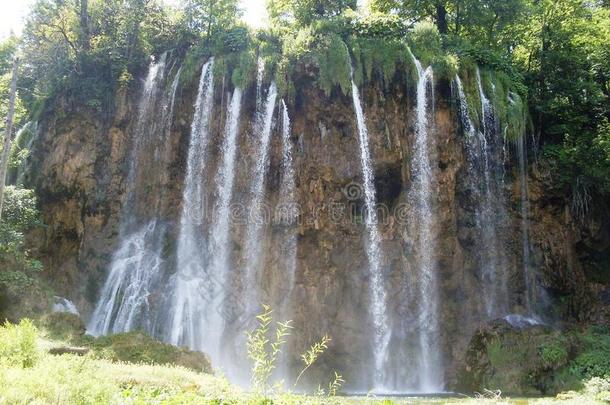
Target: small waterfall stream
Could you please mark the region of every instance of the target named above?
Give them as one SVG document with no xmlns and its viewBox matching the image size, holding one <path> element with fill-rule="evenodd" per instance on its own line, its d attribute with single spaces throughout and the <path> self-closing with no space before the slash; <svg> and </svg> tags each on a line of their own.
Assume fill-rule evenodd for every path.
<svg viewBox="0 0 610 405">
<path fill-rule="evenodd" d="M 255 128 L 257 139 L 255 153 L 252 157 L 254 164 L 250 193 L 249 212 L 246 232 L 244 261 L 245 267 L 244 271 L 245 289 L 242 293 L 246 296 L 245 317 L 254 318 L 258 310 L 260 298 L 256 286 L 261 285 L 258 281 L 263 262 L 265 257 L 264 252 L 265 231 L 269 222 L 270 216 L 266 205 L 265 194 L 266 177 L 269 165 L 269 149 L 273 120 L 277 96 L 277 88 L 273 82 L 268 89 L 266 101 L 256 119 Z"/>
<path fill-rule="evenodd" d="M 126 200 L 123 208 L 119 233 L 119 245 L 113 256 L 107 279 L 102 289 L 99 300 L 88 325 L 89 332 L 96 335 L 129 331 L 138 328 L 152 334 L 158 312 L 151 308 L 149 299 L 159 284 L 164 260 L 161 255 L 165 231 L 165 226 L 158 219 L 162 202 L 165 196 L 163 185 L 159 183 L 162 178 L 170 145 L 170 132 L 176 93 L 180 75 L 176 74 L 173 82 L 167 91 L 162 92 L 165 74 L 167 54 L 164 54 L 158 62 L 152 62 L 142 90 L 138 110 L 138 114 L 133 134 L 133 141 L 126 187 Z M 140 219 L 143 212 L 147 211 L 143 206 L 149 206 L 152 211 L 152 219 Z M 151 190 L 149 195 L 153 195 L 153 205 L 145 199 L 145 190 Z"/>
<path fill-rule="evenodd" d="M 20 128 L 16 134 L 12 146 L 11 156 L 17 155 L 22 157 L 22 161 L 18 167 L 13 169 L 9 168 L 7 175 L 7 184 L 12 184 L 18 187 L 22 187 L 25 179 L 25 175 L 27 167 L 28 159 L 33 143 L 37 137 L 38 129 L 38 123 L 34 121 L 29 121 Z"/>
<path fill-rule="evenodd" d="M 433 94 L 433 76 L 432 67 L 423 68 L 420 62 L 412 55 L 418 74 L 416 116 L 416 136 L 412 160 L 413 182 L 409 197 L 414 207 L 414 227 L 418 257 L 417 293 L 419 305 L 418 330 L 419 336 L 419 357 L 418 361 L 419 379 L 419 390 L 423 392 L 438 392 L 443 390 L 443 375 L 440 349 L 439 290 L 437 275 L 437 265 L 432 257 L 435 250 L 435 238 L 433 234 L 434 218 L 433 198 L 434 190 L 434 175 L 432 171 L 432 160 L 434 155 L 435 141 L 429 134 L 430 120 L 429 110 L 432 106 Z M 428 98 L 428 91 L 432 91 L 432 96 Z"/>
<path fill-rule="evenodd" d="M 483 277 L 486 286 L 485 290 L 486 310 L 489 317 L 496 317 L 504 315 L 508 312 L 508 279 L 506 270 L 507 266 L 504 250 L 504 244 L 499 235 L 499 229 L 503 226 L 506 213 L 503 194 L 501 187 L 501 168 L 497 163 L 503 161 L 497 152 L 498 143 L 501 139 L 497 125 L 494 109 L 483 88 L 480 70 L 477 66 L 476 71 L 476 79 L 481 105 L 481 131 L 479 131 L 479 154 L 475 153 L 474 157 L 482 158 L 482 164 L 477 165 L 483 169 L 482 178 L 484 179 L 483 192 L 477 215 L 477 221 L 481 229 L 480 245 L 485 247 L 481 250 L 482 257 Z"/>
<path fill-rule="evenodd" d="M 548 296 L 546 291 L 539 284 L 539 275 L 533 266 L 531 255 L 532 248 L 530 244 L 530 206 L 528 190 L 528 165 L 527 138 L 524 133 L 519 139 L 515 140 L 515 144 L 519 168 L 520 198 L 521 228 L 522 250 L 522 259 L 523 275 L 525 283 L 525 298 L 524 303 L 526 314 L 530 320 L 538 323 L 542 323 L 550 318 Z M 545 314 L 548 318 L 541 317 L 541 314 Z"/>
<path fill-rule="evenodd" d="M 480 132 L 476 129 L 470 116 L 468 103 L 461 80 L 456 74 L 455 81 L 458 93 L 460 114 L 465 136 L 465 144 L 468 163 L 468 185 L 472 194 L 471 198 L 474 209 L 477 254 L 478 264 L 481 274 L 484 310 L 488 319 L 508 314 L 508 286 L 507 265 L 504 252 L 505 247 L 500 235 L 500 230 L 503 226 L 506 214 L 502 186 L 503 167 L 502 149 L 500 144 L 501 138 L 495 128 L 495 116 L 491 103 L 484 92 L 479 71 L 477 68 L 477 87 L 481 105 Z"/>
<path fill-rule="evenodd" d="M 365 217 L 365 223 L 367 234 L 366 251 L 369 264 L 371 299 L 370 309 L 374 326 L 374 339 L 373 346 L 375 364 L 374 389 L 382 389 L 384 367 L 389 339 L 389 330 L 386 309 L 386 293 L 382 271 L 380 246 L 381 238 L 379 233 L 376 206 L 376 191 L 374 187 L 374 174 L 371 160 L 368 131 L 358 88 L 352 79 L 352 96 L 354 108 L 356 114 L 360 151 L 366 212 Z"/>
<path fill-rule="evenodd" d="M 297 249 L 297 231 L 298 209 L 296 199 L 296 192 L 295 171 L 293 157 L 292 143 L 290 138 L 291 134 L 291 124 L 287 107 L 283 99 L 281 101 L 282 123 L 282 174 L 278 207 L 276 211 L 277 216 L 274 222 L 284 227 L 283 239 L 283 255 L 288 289 L 285 293 L 286 304 L 282 305 L 282 313 L 288 313 L 286 305 L 290 305 L 290 301 L 295 282 L 297 265 L 296 261 Z"/>
<path fill-rule="evenodd" d="M 236 88 L 233 93 L 227 113 L 223 142 L 221 148 L 221 161 L 214 182 L 215 192 L 214 196 L 216 200 L 214 206 L 213 219 L 210 230 L 210 245 L 209 252 L 211 264 L 209 274 L 212 283 L 211 290 L 210 315 L 208 319 L 208 328 L 223 334 L 228 323 L 232 322 L 233 306 L 237 304 L 233 299 L 232 282 L 231 242 L 232 238 L 231 205 L 234 191 L 237 141 L 239 132 L 242 101 L 242 89 Z M 221 360 L 224 354 L 220 352 L 223 345 L 222 337 L 215 345 L 207 349 L 212 357 L 216 364 L 223 364 Z"/>
<path fill-rule="evenodd" d="M 168 333 L 170 342 L 177 345 L 183 345 L 202 350 L 217 341 L 217 336 L 213 336 L 215 330 L 205 327 L 206 311 L 210 297 L 205 293 L 215 286 L 209 286 L 206 264 L 207 240 L 202 226 L 207 218 L 205 211 L 206 181 L 205 173 L 207 149 L 209 141 L 210 121 L 213 105 L 214 88 L 213 83 L 213 69 L 214 63 L 212 59 L 203 66 L 199 84 L 194 116 L 191 128 L 191 133 L 183 195 L 183 202 L 177 246 L 177 272 L 170 281 L 172 296 L 169 311 L 170 327 Z"/>
</svg>

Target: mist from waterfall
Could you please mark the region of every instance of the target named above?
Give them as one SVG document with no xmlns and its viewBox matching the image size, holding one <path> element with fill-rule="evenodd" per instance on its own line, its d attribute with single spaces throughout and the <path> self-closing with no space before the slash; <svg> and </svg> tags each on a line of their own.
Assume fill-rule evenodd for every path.
<svg viewBox="0 0 610 405">
<path fill-rule="evenodd" d="M 95 335 L 124 332 L 136 329 L 141 329 L 153 334 L 158 311 L 151 308 L 150 297 L 160 282 L 164 260 L 161 255 L 166 231 L 165 226 L 158 218 L 162 202 L 165 196 L 164 187 L 160 184 L 171 144 L 170 135 L 174 104 L 181 71 L 176 72 L 172 85 L 163 92 L 167 54 L 163 54 L 158 62 L 152 62 L 140 96 L 137 119 L 135 124 L 125 192 L 126 198 L 121 216 L 118 247 L 113 256 L 107 279 L 101 291 L 99 299 L 88 325 L 88 332 Z M 142 198 L 151 185 L 155 186 L 150 194 L 154 196 L 152 204 Z M 141 219 L 144 205 L 151 211 L 152 219 Z"/>
<path fill-rule="evenodd" d="M 384 369 L 390 337 L 386 309 L 386 293 L 382 271 L 380 246 L 381 238 L 379 233 L 376 206 L 376 191 L 374 187 L 374 173 L 371 160 L 368 131 L 358 88 L 352 79 L 352 98 L 357 121 L 360 152 L 360 159 L 363 181 L 365 208 L 365 225 L 367 234 L 366 247 L 370 277 L 369 287 L 371 299 L 370 310 L 374 328 L 373 333 L 373 351 L 375 364 L 374 373 L 374 389 L 383 389 Z"/>
<path fill-rule="evenodd" d="M 414 208 L 412 222 L 418 260 L 417 264 L 416 291 L 418 305 L 418 356 L 417 369 L 419 373 L 418 389 L 423 392 L 440 392 L 443 388 L 443 374 L 440 335 L 440 302 L 437 264 L 433 256 L 436 248 L 433 230 L 435 217 L 434 206 L 434 174 L 432 168 L 436 145 L 434 137 L 430 135 L 430 111 L 433 107 L 434 91 L 433 71 L 431 66 L 424 69 L 419 61 L 412 55 L 418 74 L 416 114 L 416 134 L 412 157 L 412 185 L 408 196 Z"/>
<path fill-rule="evenodd" d="M 194 116 L 191 127 L 191 133 L 187 161 L 187 169 L 184 183 L 182 209 L 177 246 L 177 270 L 170 281 L 171 298 L 168 309 L 168 318 L 169 322 L 168 341 L 176 345 L 186 345 L 194 349 L 203 350 L 218 344 L 218 329 L 207 327 L 205 322 L 211 298 L 217 286 L 209 283 L 210 277 L 207 266 L 207 235 L 204 228 L 206 218 L 205 209 L 207 190 L 206 173 L 207 151 L 210 135 L 210 120 L 213 107 L 214 85 L 213 69 L 214 63 L 213 58 L 203 66 L 199 83 Z"/>
<path fill-rule="evenodd" d="M 255 133 L 255 151 L 251 158 L 254 164 L 251 176 L 250 195 L 248 206 L 248 215 L 245 239 L 244 260 L 244 289 L 241 293 L 245 296 L 245 312 L 243 316 L 254 319 L 259 309 L 260 299 L 257 286 L 260 286 L 260 274 L 265 257 L 265 243 L 267 239 L 265 234 L 270 218 L 269 208 L 266 204 L 265 194 L 266 178 L 269 166 L 269 153 L 274 111 L 276 106 L 277 90 L 275 83 L 271 83 L 267 93 L 267 97 L 265 102 L 256 118 L 254 129 Z"/>
</svg>

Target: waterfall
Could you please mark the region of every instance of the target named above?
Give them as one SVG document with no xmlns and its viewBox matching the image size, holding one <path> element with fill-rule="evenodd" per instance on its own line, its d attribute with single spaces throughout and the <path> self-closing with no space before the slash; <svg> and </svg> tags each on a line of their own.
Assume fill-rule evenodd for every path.
<svg viewBox="0 0 610 405">
<path fill-rule="evenodd" d="M 22 161 L 17 168 L 9 169 L 9 173 L 7 175 L 7 182 L 19 187 L 23 186 L 24 179 L 27 165 L 27 159 L 29 156 L 33 143 L 37 136 L 37 122 L 29 121 L 18 131 L 13 142 L 13 146 L 11 152 L 11 158 L 19 157 Z"/>
<path fill-rule="evenodd" d="M 236 153 L 241 111 L 242 89 L 236 88 L 233 93 L 228 109 L 221 153 L 222 158 L 214 182 L 216 202 L 214 206 L 213 219 L 211 226 L 209 252 L 211 263 L 209 274 L 211 279 L 210 294 L 211 301 L 208 307 L 212 309 L 207 324 L 209 329 L 222 333 L 226 325 L 234 320 L 232 316 L 237 311 L 231 307 L 235 305 L 241 306 L 239 302 L 234 302 L 232 293 L 231 278 L 230 246 L 232 242 L 231 231 L 231 203 L 234 190 Z M 208 347 L 207 351 L 212 357 L 215 364 L 221 364 L 221 350 L 222 342 L 220 339 L 215 346 Z"/>
<path fill-rule="evenodd" d="M 295 169 L 294 167 L 292 145 L 290 138 L 291 132 L 291 125 L 287 107 L 283 99 L 281 102 L 282 116 L 282 175 L 280 187 L 280 194 L 278 204 L 276 223 L 286 227 L 286 231 L 283 236 L 282 240 L 284 244 L 283 249 L 284 264 L 287 275 L 287 280 L 288 290 L 285 296 L 285 300 L 289 300 L 294 287 L 296 274 L 297 235 L 296 222 L 298 218 L 298 210 L 296 200 Z"/>
<path fill-rule="evenodd" d="M 352 79 L 352 96 L 354 108 L 356 115 L 360 149 L 360 158 L 362 169 L 366 214 L 365 212 L 365 223 L 368 239 L 366 245 L 366 252 L 369 264 L 371 303 L 371 311 L 374 327 L 374 355 L 375 367 L 374 382 L 375 388 L 380 388 L 384 373 L 384 367 L 389 339 L 389 331 L 386 310 L 386 294 L 381 265 L 380 236 L 377 226 L 378 226 L 376 206 L 376 191 L 374 187 L 374 174 L 370 154 L 368 131 L 358 88 Z"/>
<path fill-rule="evenodd" d="M 171 144 L 169 135 L 179 77 L 179 71 L 175 76 L 174 81 L 167 91 L 162 92 L 167 56 L 165 53 L 158 62 L 152 62 L 142 90 L 138 110 L 138 114 L 133 134 L 133 140 L 126 186 L 126 200 L 123 207 L 119 232 L 119 245 L 113 256 L 108 277 L 102 289 L 99 299 L 88 326 L 89 332 L 96 335 L 129 331 L 138 328 L 152 334 L 156 313 L 151 306 L 151 296 L 155 294 L 154 288 L 159 285 L 164 260 L 161 256 L 165 233 L 165 226 L 158 220 L 165 187 L 160 182 L 163 177 Z M 143 206 L 152 211 L 153 220 L 141 219 L 141 214 L 146 211 Z"/>
<path fill-rule="evenodd" d="M 419 257 L 419 268 L 417 284 L 418 289 L 417 294 L 419 305 L 418 323 L 419 329 L 419 390 L 427 392 L 437 392 L 442 390 L 443 371 L 441 359 L 440 338 L 439 287 L 437 277 L 437 265 L 433 255 L 436 249 L 432 227 L 434 223 L 433 198 L 434 175 L 432 171 L 432 158 L 434 154 L 435 142 L 433 138 L 429 136 L 429 109 L 432 104 L 428 98 L 428 90 L 432 91 L 432 100 L 434 91 L 433 86 L 433 72 L 430 66 L 424 69 L 419 61 L 412 55 L 418 74 L 416 114 L 416 136 L 412 160 L 413 182 L 410 192 L 410 197 L 414 210 L 414 232 L 417 239 L 416 247 Z"/>
<path fill-rule="evenodd" d="M 262 86 L 264 77 L 265 69 L 265 64 L 263 58 L 259 57 L 257 61 L 257 69 L 256 92 L 256 115 L 260 114 L 262 107 Z M 258 120 L 258 115 L 257 118 Z"/>
<path fill-rule="evenodd" d="M 491 104 L 484 92 L 479 71 L 477 67 L 477 87 L 481 105 L 480 131 L 476 130 L 469 113 L 469 108 L 462 83 L 458 75 L 454 78 L 458 92 L 461 121 L 464 129 L 466 151 L 468 166 L 467 178 L 472 197 L 476 227 L 475 252 L 481 274 L 484 310 L 487 317 L 492 318 L 505 315 L 508 311 L 508 279 L 507 270 L 508 266 L 504 252 L 506 247 L 500 235 L 501 229 L 504 225 L 506 214 L 502 184 L 503 171 L 501 154 L 503 146 L 499 144 L 501 139 L 495 125 L 495 115 Z"/>
<path fill-rule="evenodd" d="M 537 322 L 541 322 L 538 312 L 546 308 L 547 301 L 546 292 L 539 288 L 537 279 L 538 277 L 537 273 L 532 266 L 531 259 L 529 212 L 528 177 L 527 139 L 524 133 L 520 138 L 515 141 L 519 168 L 520 192 L 521 234 L 522 238 L 522 257 L 523 275 L 525 283 L 525 309 L 528 317 Z"/>
<path fill-rule="evenodd" d="M 256 286 L 260 285 L 258 274 L 264 261 L 264 254 L 265 229 L 270 217 L 265 201 L 265 181 L 269 164 L 269 147 L 277 95 L 276 83 L 272 83 L 268 90 L 266 101 L 255 123 L 255 130 L 258 135 L 256 151 L 252 157 L 254 164 L 250 194 L 249 211 L 245 240 L 245 253 L 243 258 L 245 263 L 244 282 L 245 289 L 242 293 L 246 295 L 246 309 L 245 316 L 251 318 L 255 317 L 258 310 L 259 298 Z"/>
<path fill-rule="evenodd" d="M 169 310 L 170 327 L 168 341 L 176 345 L 186 345 L 192 348 L 201 350 L 217 340 L 212 334 L 217 331 L 211 329 L 205 330 L 205 312 L 209 299 L 204 292 L 209 290 L 207 283 L 209 276 L 206 272 L 205 264 L 207 259 L 205 255 L 207 247 L 202 227 L 206 218 L 204 196 L 206 195 L 204 187 L 206 180 L 205 173 L 206 153 L 210 135 L 210 121 L 213 105 L 214 88 L 213 83 L 213 71 L 214 61 L 212 59 L 203 66 L 199 83 L 194 116 L 191 127 L 191 134 L 187 162 L 187 170 L 184 184 L 182 213 L 180 219 L 180 229 L 177 246 L 177 271 L 171 281 L 172 297 Z"/>
</svg>

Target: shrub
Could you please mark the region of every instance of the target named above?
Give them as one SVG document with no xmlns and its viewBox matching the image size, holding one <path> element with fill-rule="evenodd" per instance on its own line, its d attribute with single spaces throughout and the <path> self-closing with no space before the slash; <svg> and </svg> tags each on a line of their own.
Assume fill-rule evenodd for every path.
<svg viewBox="0 0 610 405">
<path fill-rule="evenodd" d="M 34 275 L 42 270 L 42 264 L 31 257 L 25 245 L 25 233 L 42 224 L 39 219 L 39 213 L 36 207 L 36 197 L 32 190 L 18 189 L 9 185 L 5 190 L 4 208 L 0 225 L 0 294 L 8 301 L 0 303 L 0 312 L 5 311 L 7 306 L 17 306 L 24 296 L 24 291 L 29 294 L 37 288 L 37 280 Z"/>
<path fill-rule="evenodd" d="M 10 367 L 18 367 L 27 368 L 35 366 L 39 357 L 37 345 L 37 329 L 30 320 L 25 319 L 16 325 L 7 322 L 4 326 L 0 327 L 0 364 Z"/>
<path fill-rule="evenodd" d="M 438 57 L 438 56 L 443 54 L 440 34 L 436 26 L 430 22 L 422 21 L 415 25 L 409 37 L 412 48 L 414 52 L 420 60 L 423 66 L 427 66 L 433 63 Z"/>
<path fill-rule="evenodd" d="M 555 369 L 559 367 L 564 365 L 568 359 L 568 353 L 566 348 L 562 339 L 557 339 L 552 341 L 543 343 L 539 348 L 539 352 L 544 368 Z"/>
</svg>

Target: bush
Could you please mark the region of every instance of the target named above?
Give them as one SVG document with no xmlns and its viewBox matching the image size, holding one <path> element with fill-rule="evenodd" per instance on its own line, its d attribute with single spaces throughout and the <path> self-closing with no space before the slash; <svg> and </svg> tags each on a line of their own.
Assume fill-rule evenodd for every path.
<svg viewBox="0 0 610 405">
<path fill-rule="evenodd" d="M 539 348 L 539 354 L 543 363 L 543 367 L 551 369 L 554 369 L 559 367 L 565 365 L 568 359 L 568 352 L 562 339 L 557 339 L 552 341 L 543 343 Z"/>
<path fill-rule="evenodd" d="M 12 304 L 23 297 L 23 292 L 37 283 L 34 275 L 42 270 L 42 264 L 31 257 L 25 245 L 25 233 L 42 224 L 39 219 L 39 213 L 36 207 L 36 197 L 32 190 L 18 189 L 9 185 L 5 190 L 4 208 L 0 225 L 0 290 Z"/>
<path fill-rule="evenodd" d="M 24 319 L 18 325 L 12 324 L 7 322 L 4 326 L 0 327 L 0 362 L 3 366 L 28 368 L 35 366 L 39 357 L 37 345 L 37 329 L 30 320 Z"/>
<path fill-rule="evenodd" d="M 413 51 L 421 62 L 423 66 L 427 66 L 433 63 L 438 57 L 443 55 L 443 51 L 441 45 L 441 36 L 436 26 L 432 23 L 423 21 L 416 24 L 413 29 L 409 37 Z"/>
</svg>

